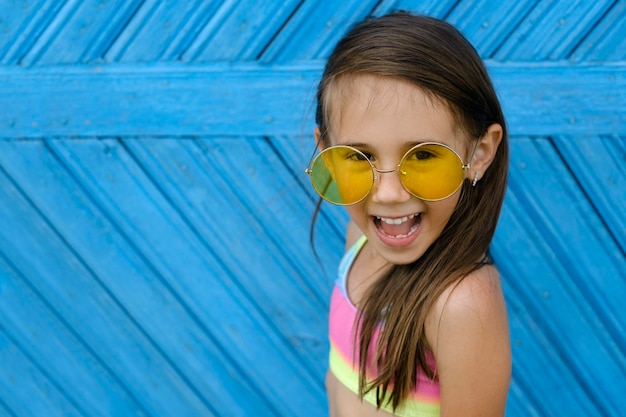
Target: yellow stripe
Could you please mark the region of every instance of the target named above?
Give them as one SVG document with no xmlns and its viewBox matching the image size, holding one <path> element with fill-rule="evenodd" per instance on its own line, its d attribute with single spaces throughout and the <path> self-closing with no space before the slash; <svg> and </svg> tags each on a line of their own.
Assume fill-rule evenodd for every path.
<svg viewBox="0 0 626 417">
<path fill-rule="evenodd" d="M 358 396 L 358 374 L 341 354 L 331 341 L 329 363 L 330 369 L 336 378 L 345 386 Z M 394 413 L 390 404 L 385 404 L 380 408 L 398 417 L 440 417 L 440 408 L 439 404 L 431 404 L 414 399 L 409 398 L 402 402 L 398 407 Z M 376 407 L 376 395 L 375 391 L 370 391 L 365 395 L 364 399 Z"/>
</svg>

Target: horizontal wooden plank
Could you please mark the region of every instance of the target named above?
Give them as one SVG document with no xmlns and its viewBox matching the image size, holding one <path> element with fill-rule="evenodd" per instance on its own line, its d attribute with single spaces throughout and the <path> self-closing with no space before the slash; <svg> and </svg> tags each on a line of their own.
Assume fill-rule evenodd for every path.
<svg viewBox="0 0 626 417">
<path fill-rule="evenodd" d="M 292 66 L 266 66 L 254 64 L 221 65 L 154 65 L 22 68 L 0 68 L 0 137 L 82 136 L 121 135 L 181 136 L 194 135 L 307 135 L 313 127 L 313 95 L 321 72 L 322 62 Z M 516 135 L 595 134 L 626 133 L 626 63 L 592 65 L 548 64 L 504 64 L 489 62 L 489 68 L 501 98 L 511 133 Z"/>
</svg>

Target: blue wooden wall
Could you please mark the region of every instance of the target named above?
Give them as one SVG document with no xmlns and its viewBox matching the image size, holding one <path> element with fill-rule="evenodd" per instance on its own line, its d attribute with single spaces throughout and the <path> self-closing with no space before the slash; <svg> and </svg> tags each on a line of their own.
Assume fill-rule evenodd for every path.
<svg viewBox="0 0 626 417">
<path fill-rule="evenodd" d="M 326 314 L 329 292 L 343 245 L 342 232 L 347 219 L 342 209 L 325 207 L 315 232 L 320 264 L 309 245 L 309 228 L 315 200 L 303 170 L 312 149 L 312 96 L 325 57 L 352 22 L 400 8 L 444 18 L 461 29 L 484 57 L 498 89 L 511 129 L 511 171 L 508 195 L 492 250 L 503 276 L 511 323 L 514 365 L 507 416 L 626 416 L 626 0 L 544 1 L 397 0 L 328 2 L 318 1 L 0 0 L 0 416 L 325 416 Z"/>
</svg>

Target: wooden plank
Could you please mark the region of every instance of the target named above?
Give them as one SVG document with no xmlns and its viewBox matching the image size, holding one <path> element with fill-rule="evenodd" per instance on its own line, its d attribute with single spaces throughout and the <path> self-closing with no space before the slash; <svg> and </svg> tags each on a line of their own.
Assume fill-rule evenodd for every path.
<svg viewBox="0 0 626 417">
<path fill-rule="evenodd" d="M 605 229 L 612 237 L 604 236 L 608 240 L 613 239 L 621 249 L 622 253 L 626 253 L 626 202 L 626 171 L 624 167 L 624 155 L 626 155 L 626 136 L 607 136 L 603 137 L 595 136 L 569 137 L 557 136 L 553 138 L 555 145 L 569 168 L 572 176 L 579 182 L 581 188 L 598 215 L 605 224 Z"/>
<path fill-rule="evenodd" d="M 573 53 L 580 43 L 613 5 L 613 0 L 590 1 L 580 0 L 563 2 L 539 2 L 496 53 L 495 58 L 501 60 L 526 61 L 555 61 L 566 59 Z"/>
<path fill-rule="evenodd" d="M 106 53 L 104 60 L 108 62 L 142 62 L 179 60 L 183 54 L 193 42 L 195 38 L 221 5 L 220 1 L 195 0 L 182 2 L 177 0 L 146 0 L 142 5 L 117 38 Z"/>
<path fill-rule="evenodd" d="M 540 135 L 620 134 L 626 130 L 626 65 L 622 64 L 583 65 L 553 64 L 519 64 L 496 64 L 492 62 L 488 67 L 503 107 L 511 135 Z"/>
<path fill-rule="evenodd" d="M 514 143 L 512 149 L 510 187 L 527 210 L 541 236 L 541 240 L 547 243 L 556 256 L 555 260 L 562 264 L 568 277 L 566 282 L 574 284 L 572 296 L 579 297 L 584 293 L 585 305 L 595 311 L 594 315 L 599 316 L 610 339 L 615 340 L 617 346 L 626 347 L 626 311 L 620 307 L 626 294 L 626 259 L 617 242 L 611 238 L 593 206 L 587 199 L 561 159 L 551 141 L 545 140 L 521 140 Z M 626 358 L 617 356 L 624 372 L 626 372 Z M 584 315 L 592 319 L 591 314 Z"/>
<path fill-rule="evenodd" d="M 308 136 L 296 138 L 292 137 L 271 137 L 272 144 L 290 169 L 292 175 L 301 185 L 302 192 L 308 196 L 311 202 L 317 203 L 319 197 L 315 192 L 311 184 L 310 176 L 303 171 L 307 167 L 313 151 L 315 148 L 312 130 Z M 318 246 L 322 250 L 330 250 L 321 254 L 323 259 L 328 259 L 331 266 L 338 263 L 337 254 L 341 254 L 345 251 L 344 243 L 346 227 L 348 222 L 348 215 L 345 208 L 326 203 L 322 203 L 316 229 L 316 236 L 324 236 L 323 246 Z M 336 270 L 331 268 L 328 272 L 334 277 Z M 306 218 L 311 218 L 312 212 L 307 213 Z M 320 224 L 328 221 L 328 226 Z"/>
<path fill-rule="evenodd" d="M 203 304 L 210 300 L 213 309 L 206 309 L 199 315 L 194 303 L 182 304 L 163 283 L 163 276 L 176 287 L 177 281 L 184 285 L 192 275 L 189 270 L 181 272 L 173 279 L 170 272 L 155 269 L 137 250 L 137 244 L 128 240 L 129 233 L 117 221 L 115 210 L 110 214 L 93 204 L 92 198 L 38 141 L 30 141 L 17 145 L 12 142 L 2 142 L 1 165 L 10 171 L 54 225 L 63 238 L 61 242 L 28 206 L 20 203 L 19 195 L 9 198 L 2 194 L 2 201 L 13 201 L 0 214 L 3 224 L 11 224 L 0 232 L 0 244 L 5 252 L 58 311 L 111 371 L 152 414 L 180 415 L 219 414 L 215 409 L 229 410 L 229 415 L 247 415 L 239 407 L 237 399 L 244 394 L 249 404 L 270 414 L 275 412 L 267 403 L 265 395 L 260 396 L 251 388 L 240 367 L 229 357 L 233 347 L 227 349 L 217 344 L 211 332 L 226 336 L 237 331 L 253 336 L 259 325 L 248 316 L 242 298 L 236 298 L 229 304 L 233 291 L 222 287 L 220 280 L 208 287 L 207 270 L 219 274 L 218 265 L 203 269 L 193 288 L 194 293 L 203 298 Z M 134 208 L 136 216 L 144 216 L 156 209 L 150 206 L 137 210 L 142 205 L 130 197 L 133 193 L 122 193 Z M 107 175 L 102 177 L 102 181 L 120 181 L 119 174 L 102 164 Z M 207 375 L 241 375 L 237 378 L 207 378 Z M 16 244 L 8 244 L 13 236 L 25 236 Z M 162 239 L 161 246 L 174 238 L 174 234 Z M 113 156 L 106 150 L 102 154 L 105 161 Z M 94 149 L 89 142 L 83 142 L 83 148 Z M 33 164 L 47 169 L 31 170 Z M 185 258 L 181 254 L 174 252 L 183 263 Z M 89 159 L 83 150 L 82 161 Z M 262 336 L 256 342 L 262 347 Z M 189 309 L 195 309 L 195 319 Z"/>
<path fill-rule="evenodd" d="M 274 351 L 275 339 L 265 343 L 264 327 L 258 323 L 258 312 L 224 282 L 229 273 L 219 268 L 219 264 L 209 264 L 200 270 L 191 271 L 197 262 L 187 262 L 188 270 L 182 269 L 174 277 L 172 272 L 160 270 L 155 274 L 154 268 L 137 254 L 137 245 L 126 241 L 127 231 L 120 236 L 110 219 L 119 220 L 119 214 L 101 213 L 76 185 L 74 180 L 48 160 L 44 152 L 36 153 L 41 146 L 35 142 L 27 142 L 20 146 L 2 148 L 3 165 L 11 168 L 25 184 L 29 194 L 46 210 L 54 222 L 91 268 L 107 286 L 126 310 L 184 375 L 185 381 L 193 386 L 216 410 L 228 410 L 228 415 L 247 416 L 247 406 L 265 414 L 275 415 L 283 405 L 270 406 L 267 399 L 275 394 L 262 391 L 272 388 L 272 382 L 252 390 L 248 375 L 256 375 L 255 366 L 242 358 Z M 172 289 L 163 285 L 159 273 L 175 287 L 180 282 L 200 297 L 196 302 L 187 302 L 187 306 L 181 306 L 180 301 L 171 295 Z M 103 154 L 105 161 L 122 150 L 110 147 L 103 152 L 98 141 L 82 143 L 81 159 L 94 162 L 95 156 L 84 151 L 90 149 Z M 141 204 L 141 199 L 128 197 L 134 193 L 127 193 L 125 198 L 138 216 L 157 217 L 157 222 L 151 225 L 154 231 L 160 230 L 158 215 L 150 215 L 156 208 Z M 188 250 L 184 247 L 157 255 L 165 259 L 180 259 L 181 263 L 189 260 Z M 174 377 L 159 383 L 161 389 L 175 396 L 178 388 L 168 385 L 179 383 Z M 105 164 L 105 180 L 124 184 L 123 176 L 107 169 Z M 42 172 L 28 170 L 32 163 L 53 169 L 46 170 L 42 181 Z M 164 242 L 176 241 L 177 231 L 160 239 Z M 116 368 L 115 372 L 124 380 L 133 378 Z M 264 367 L 273 367 L 275 359 L 266 357 Z M 298 379 L 290 376 L 291 386 L 298 387 Z M 103 341 L 101 349 L 117 349 Z M 289 354 L 276 354 L 276 359 L 291 358 Z M 141 334 L 128 339 L 142 343 Z M 189 319 L 190 308 L 197 317 L 195 321 Z M 241 348 L 247 353 L 233 358 Z M 239 400 L 242 395 L 247 399 L 244 407 Z M 160 412 L 171 416 L 170 411 L 165 409 Z M 243 342 L 248 338 L 252 338 L 254 342 Z M 146 373 L 142 378 L 149 378 L 151 373 Z M 20 148 L 19 156 L 12 153 Z M 142 348 L 150 353 L 150 346 Z M 141 191 L 133 194 L 141 197 Z M 206 337 L 209 332 L 215 337 Z M 230 346 L 219 346 L 228 342 Z M 308 399 L 303 393 L 300 398 Z M 296 366 L 293 360 L 289 366 Z M 197 321 L 206 323 L 199 326 Z"/>
<path fill-rule="evenodd" d="M 19 360 L 0 359 L 3 379 L 5 387 L 0 392 L 12 392 L 17 397 L 16 389 L 9 388 L 11 379 L 17 379 L 16 375 L 26 366 L 39 371 L 39 375 L 28 378 L 21 377 L 26 383 L 20 386 L 20 394 L 29 396 L 28 409 L 33 411 L 43 407 L 50 407 L 41 414 L 48 415 L 58 412 L 70 415 L 80 411 L 80 415 L 105 417 L 129 412 L 140 416 L 147 412 L 110 371 L 107 365 L 102 363 L 99 358 L 55 311 L 55 307 L 47 303 L 44 297 L 39 294 L 30 287 L 27 280 L 16 271 L 0 253 L 1 288 L 2 300 L 0 304 L 0 327 L 5 326 L 5 331 L 16 344 L 15 349 L 21 351 L 21 356 L 26 356 Z M 55 406 L 45 404 L 59 396 L 65 397 Z M 64 403 L 70 404 L 73 412 L 65 410 Z M 50 389 L 42 389 L 41 384 L 49 385 Z M 13 403 L 16 398 L 7 398 L 7 402 Z M 0 356 L 3 356 L 4 348 L 0 348 Z"/>
<path fill-rule="evenodd" d="M 4 226 L 0 231 L 0 245 L 3 249 L 4 254 L 39 293 L 45 294 L 49 304 L 54 305 L 58 312 L 89 347 L 117 375 L 124 375 L 124 382 L 150 413 L 194 416 L 200 413 L 214 414 L 180 372 L 179 365 L 172 362 L 128 314 L 127 306 L 121 304 L 119 298 L 113 295 L 75 251 L 64 239 L 24 196 L 4 174 L 0 179 L 0 201 L 11 201 L 11 205 L 0 206 L 0 217 Z M 160 317 L 159 304 L 136 302 L 135 309 L 155 308 L 150 318 L 157 326 L 160 321 L 153 318 Z M 141 281 L 131 280 L 123 281 L 130 271 L 123 270 L 115 276 L 125 284 L 132 287 Z M 73 194 L 55 204 L 62 206 L 78 196 Z M 46 183 L 41 181 L 41 171 L 36 174 L 39 187 L 45 187 Z M 136 287 L 127 289 L 128 295 L 145 294 L 135 292 Z M 72 221 L 56 223 L 72 229 Z M 74 211 L 65 220 L 75 218 L 80 212 Z M 149 284 L 141 290 L 155 292 Z M 92 230 L 91 240 L 100 240 Z M 91 257 L 100 256 L 99 252 L 93 251 Z M 24 157 L 25 150 L 22 145 L 21 153 Z M 103 261 L 112 259 L 103 256 Z M 9 153 L 3 150 L 3 157 Z M 31 149 L 36 145 L 31 141 Z M 20 159 L 14 154 L 12 159 Z M 45 356 L 40 359 L 45 363 Z M 177 329 L 171 326 L 170 331 Z"/>
<path fill-rule="evenodd" d="M 0 371 L 0 411 L 8 410 L 1 416 L 37 417 L 41 416 L 60 417 L 85 417 L 86 415 L 77 408 L 50 380 L 24 353 L 5 332 L 4 323 L 0 323 L 0 363 L 2 367 Z"/>
<path fill-rule="evenodd" d="M 22 2 L 18 5 L 13 1 L 0 1 L 0 10 L 2 10 L 2 36 L 0 36 L 0 63 L 7 65 L 15 65 L 20 63 L 22 59 L 28 52 L 65 3 L 57 0 L 39 0 L 37 1 Z"/>
<path fill-rule="evenodd" d="M 68 0 L 38 38 L 21 61 L 21 65 L 35 65 L 73 64 L 81 62 L 91 62 L 99 60 L 133 15 L 141 5 L 142 1 L 138 0 L 127 1 L 123 0 L 93 1 Z"/>
<path fill-rule="evenodd" d="M 622 61 L 626 60 L 626 26 L 626 2 L 622 1 L 618 1 L 603 18 L 590 32 L 587 38 L 583 40 L 580 46 L 578 46 L 570 59 L 575 62 L 599 62 L 603 61 L 608 62 Z"/>
<path fill-rule="evenodd" d="M 260 396 L 246 378 L 222 377 L 243 373 L 236 361 L 218 339 L 226 337 L 227 333 L 239 325 L 239 331 L 256 329 L 254 322 L 250 322 L 245 304 L 239 298 L 228 302 L 229 296 L 219 292 L 219 284 L 215 285 L 207 298 L 215 309 L 212 316 L 203 318 L 212 325 L 201 325 L 198 320 L 163 281 L 162 277 L 141 255 L 107 213 L 98 208 L 84 191 L 39 140 L 20 143 L 1 142 L 0 165 L 18 179 L 22 188 L 45 214 L 98 278 L 91 290 L 85 289 L 85 296 L 104 298 L 98 291 L 97 280 L 108 289 L 130 318 L 130 322 L 119 320 L 118 326 L 139 327 L 139 333 L 129 339 L 142 346 L 147 336 L 184 376 L 185 383 L 189 384 L 215 409 L 229 409 L 229 415 L 246 415 L 245 409 L 241 409 L 238 400 L 241 395 L 245 396 L 249 406 L 266 413 L 274 413 L 274 409 L 268 406 L 264 396 Z M 178 389 L 167 384 L 180 382 L 175 378 L 170 378 L 170 382 L 160 382 L 161 389 L 171 391 L 174 396 Z M 201 272 L 212 271 L 218 281 L 224 274 L 216 264 Z M 123 380 L 128 376 L 113 365 L 114 373 Z M 106 351 L 118 347 L 108 345 L 106 338 L 100 347 Z M 147 213 L 151 207 L 139 211 L 140 203 L 132 199 L 139 213 Z M 106 180 L 112 180 L 115 176 L 108 171 Z M 151 352 L 152 346 L 141 347 L 145 352 Z M 152 378 L 151 374 L 146 372 L 141 378 Z M 228 311 L 228 316 L 222 316 L 222 311 Z M 35 165 L 41 170 L 32 170 Z M 101 150 L 98 145 L 91 148 Z"/>
<path fill-rule="evenodd" d="M 325 407 L 322 383 L 312 385 L 310 371 L 304 367 L 292 349 L 280 349 L 284 344 L 283 336 L 279 333 L 269 317 L 264 316 L 257 306 L 259 300 L 253 299 L 210 248 L 201 240 L 199 235 L 181 215 L 119 141 L 108 139 L 96 141 L 55 140 L 47 143 L 99 206 L 118 227 L 168 288 L 164 295 L 171 293 L 185 310 L 207 334 L 213 335 L 213 343 L 221 345 L 223 354 L 236 358 L 237 372 L 224 372 L 217 375 L 229 376 L 234 375 L 246 376 L 247 382 L 253 383 L 263 407 L 269 409 L 268 413 L 290 415 L 305 406 L 312 409 Z M 160 346 L 184 348 L 176 338 L 172 334 L 161 336 Z M 202 338 L 198 334 L 195 343 L 203 351 Z M 182 356 L 175 363 L 191 366 Z M 176 316 L 171 316 L 170 326 L 175 326 Z M 139 279 L 132 284 L 145 285 L 151 282 L 142 283 Z M 211 366 L 206 365 L 207 372 L 212 375 Z M 195 360 L 204 361 L 208 360 L 201 356 Z M 136 291 L 127 291 L 130 297 Z M 145 327 L 152 324 L 142 321 Z M 190 369 L 200 379 L 200 374 Z M 232 217 L 225 225 L 231 225 Z M 149 302 L 144 308 L 152 308 Z M 183 332 L 190 330 L 187 325 Z"/>
<path fill-rule="evenodd" d="M 159 135 L 183 136 L 201 134 L 224 135 L 276 133 L 297 130 L 302 126 L 304 110 L 308 103 L 306 93 L 311 91 L 318 71 L 310 68 L 269 70 L 253 65 L 249 67 L 224 65 L 201 67 L 147 65 L 138 67 L 90 67 L 50 68 L 39 70 L 3 69 L 0 78 L 1 137 L 29 137 L 45 135 L 91 136 L 96 135 Z M 4 94 L 15 94 L 11 100 Z"/>
<path fill-rule="evenodd" d="M 566 280 L 565 274 L 559 274 L 550 258 L 550 247 L 543 242 L 531 223 L 527 221 L 528 215 L 523 205 L 509 193 L 506 206 L 501 217 L 499 230 L 494 239 L 491 250 L 503 278 L 503 284 L 509 316 L 514 364 L 513 375 L 514 383 L 520 391 L 524 409 L 530 408 L 536 410 L 539 416 L 552 415 L 554 404 L 559 404 L 559 412 L 572 415 L 580 412 L 586 415 L 606 415 L 598 410 L 594 392 L 588 393 L 586 385 L 590 381 L 581 381 L 577 373 L 581 365 L 572 366 L 569 348 L 578 349 L 578 346 L 596 346 L 595 352 L 588 352 L 587 362 L 593 363 L 599 349 L 593 333 L 589 333 L 589 326 L 579 322 L 580 313 L 571 306 L 571 299 L 565 295 L 557 277 L 561 275 Z M 602 390 L 604 383 L 595 380 L 597 389 Z M 542 393 L 552 393 L 548 403 Z M 602 371 L 596 370 L 593 375 L 602 375 Z M 604 365 L 606 356 L 602 355 Z"/>
<path fill-rule="evenodd" d="M 379 16 L 394 11 L 402 10 L 409 11 L 414 13 L 423 14 L 443 19 L 450 13 L 453 8 L 459 4 L 459 0 L 382 0 L 373 15 Z"/>
<path fill-rule="evenodd" d="M 196 62 L 217 61 L 255 61 L 269 44 L 277 32 L 291 16 L 300 4 L 300 0 L 288 0 L 277 2 L 262 2 L 253 0 L 227 1 L 215 14 L 198 35 L 187 51 L 183 55 L 183 60 Z"/>
<path fill-rule="evenodd" d="M 370 14 L 378 1 L 372 0 L 356 2 L 322 2 L 309 0 L 303 2 L 294 15 L 278 33 L 260 57 L 260 62 L 269 63 L 279 63 L 326 58 L 340 39 L 351 26 L 360 21 Z"/>
<path fill-rule="evenodd" d="M 203 135 L 241 135 L 256 136 L 264 134 L 297 136 L 313 129 L 311 106 L 322 63 L 308 65 L 270 67 L 252 64 L 193 66 L 168 65 L 72 67 L 53 67 L 42 69 L 0 68 L 0 137 L 11 137 L 127 135 L 176 136 Z M 512 134 L 546 135 L 561 134 L 620 134 L 626 131 L 626 64 L 582 65 L 501 64 L 490 62 L 489 68 L 502 101 Z"/>
<path fill-rule="evenodd" d="M 469 2 L 459 2 L 447 17 L 446 20 L 460 30 L 474 46 L 482 58 L 490 58 L 515 31 L 524 19 L 537 4 L 539 0 L 526 0 L 511 2 L 503 2 L 496 8 L 492 0 L 481 0 Z"/>
<path fill-rule="evenodd" d="M 327 352 L 325 312 L 329 290 L 322 279 L 315 276 L 315 270 L 303 261 L 311 258 L 311 251 L 299 243 L 308 230 L 293 220 L 302 218 L 301 194 L 282 191 L 290 188 L 290 176 L 286 174 L 263 139 L 249 140 L 233 148 L 231 139 L 211 141 L 202 146 L 199 140 L 174 138 L 170 139 L 145 139 L 125 140 L 126 146 L 177 209 L 230 272 L 233 279 L 255 300 L 265 300 L 255 305 L 284 336 L 283 348 L 295 350 L 303 366 L 315 369 L 311 381 L 323 380 Z M 286 239 L 294 242 L 287 247 L 283 244 Z M 241 183 L 231 177 L 242 177 Z M 294 251 L 294 246 L 303 247 Z"/>
<path fill-rule="evenodd" d="M 602 229 L 593 210 L 572 183 L 548 140 L 519 139 L 512 144 L 512 165 L 509 191 L 492 250 L 494 256 L 505 278 L 505 292 L 510 303 L 520 307 L 512 309 L 512 324 L 516 315 L 528 314 L 532 321 L 524 325 L 533 330 L 536 340 L 530 344 L 540 343 L 544 352 L 521 352 L 523 344 L 513 352 L 519 365 L 526 360 L 548 360 L 546 367 L 530 364 L 525 369 L 556 369 L 558 363 L 562 370 L 552 374 L 547 372 L 538 379 L 530 373 L 521 371 L 532 389 L 558 393 L 558 403 L 585 407 L 589 415 L 615 415 L 618 405 L 604 398 L 620 398 L 619 389 L 610 381 L 623 380 L 626 376 L 626 362 L 624 358 L 624 315 L 619 306 L 626 295 L 624 276 L 626 260 L 597 233 Z M 569 400 L 561 390 L 567 386 L 568 395 L 579 391 Z M 518 329 L 513 331 L 512 340 L 518 339 Z M 577 408 L 566 414 L 579 413 Z"/>
</svg>

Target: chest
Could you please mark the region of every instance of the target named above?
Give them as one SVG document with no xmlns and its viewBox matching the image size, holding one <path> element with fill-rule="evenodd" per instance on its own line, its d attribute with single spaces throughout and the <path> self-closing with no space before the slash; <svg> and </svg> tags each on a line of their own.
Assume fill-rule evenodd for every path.
<svg viewBox="0 0 626 417">
<path fill-rule="evenodd" d="M 375 254 L 371 252 L 369 246 L 366 245 L 359 253 L 354 260 L 346 274 L 344 283 L 347 296 L 350 302 L 357 307 L 361 306 L 364 299 L 370 289 L 378 280 L 382 279 L 392 266 Z"/>
</svg>

